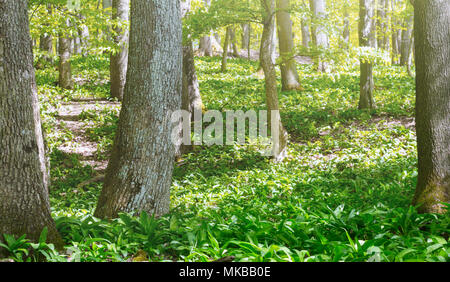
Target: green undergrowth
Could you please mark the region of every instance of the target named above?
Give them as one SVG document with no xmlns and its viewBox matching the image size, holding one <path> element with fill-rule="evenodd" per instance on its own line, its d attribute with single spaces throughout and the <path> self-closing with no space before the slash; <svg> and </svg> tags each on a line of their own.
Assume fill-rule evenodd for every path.
<svg viewBox="0 0 450 282">
<path fill-rule="evenodd" d="M 357 110 L 359 83 L 358 70 L 346 73 L 318 74 L 307 64 L 298 67 L 304 91 L 279 92 L 283 121 L 291 137 L 288 157 L 283 163 L 274 163 L 259 154 L 258 148 L 249 146 L 198 146 L 176 163 L 171 194 L 171 214 L 156 219 L 144 213 L 139 216 L 124 214 L 112 221 L 99 220 L 92 216 L 102 183 L 92 183 L 80 189 L 77 185 L 95 176 L 93 169 L 84 165 L 76 155 L 67 155 L 55 149 L 51 155 L 51 206 L 57 226 L 66 243 L 65 251 L 58 252 L 45 243 L 35 247 L 50 261 L 129 261 L 136 260 L 165 261 L 210 261 L 233 255 L 236 261 L 309 261 L 450 261 L 449 225 L 450 215 L 418 214 L 415 208 L 410 206 L 416 183 L 417 173 L 416 138 L 414 130 L 414 81 L 403 69 L 396 67 L 377 67 L 375 71 L 375 100 L 378 108 L 370 112 Z M 264 81 L 255 74 L 257 63 L 230 58 L 227 73 L 220 73 L 220 58 L 199 58 L 196 60 L 203 101 L 208 110 L 264 109 Z M 98 113 L 85 112 L 82 116 L 89 138 L 110 148 L 119 112 L 106 110 Z M 108 74 L 105 59 L 88 57 L 74 60 L 79 67 L 75 75 L 87 77 L 90 81 L 83 91 L 93 91 L 87 96 L 106 97 L 102 79 Z M 42 70 L 37 72 L 44 120 L 51 133 L 52 121 L 51 105 L 58 107 L 61 91 L 54 85 L 55 71 Z M 26 259 L 22 252 L 29 242 L 11 243 L 11 255 L 18 261 Z M 59 132 L 49 142 L 52 148 L 65 141 L 63 133 Z M 107 158 L 106 149 L 101 152 Z"/>
</svg>

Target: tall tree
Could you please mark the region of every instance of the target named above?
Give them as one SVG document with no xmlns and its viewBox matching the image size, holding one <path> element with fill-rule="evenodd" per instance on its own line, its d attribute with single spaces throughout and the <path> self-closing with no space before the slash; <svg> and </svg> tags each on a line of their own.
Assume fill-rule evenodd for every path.
<svg viewBox="0 0 450 282">
<path fill-rule="evenodd" d="M 227 70 L 227 62 L 229 51 L 229 47 L 231 39 L 232 28 L 231 26 L 227 26 L 226 28 L 226 32 L 225 37 L 223 50 L 222 59 L 221 70 L 222 72 L 226 72 Z"/>
<path fill-rule="evenodd" d="M 391 23 L 392 31 L 391 29 L 392 37 L 392 64 L 399 64 L 399 59 L 401 44 L 401 36 L 402 32 L 401 27 L 401 19 L 398 14 L 398 12 L 401 8 L 401 5 L 400 0 L 391 0 Z"/>
<path fill-rule="evenodd" d="M 45 52 L 44 60 L 51 62 L 52 61 L 53 51 L 53 37 L 50 33 L 45 32 L 40 35 L 39 46 L 40 49 Z M 52 14 L 52 8 L 51 4 L 47 4 L 47 10 L 49 14 Z M 47 23 L 44 23 L 44 26 L 48 26 Z"/>
<path fill-rule="evenodd" d="M 301 22 L 302 44 L 303 47 L 308 48 L 310 47 L 311 38 L 311 34 L 309 24 L 310 20 L 309 19 L 310 9 L 310 5 L 304 0 L 302 0 L 300 4 L 301 4 L 302 11 Z"/>
<path fill-rule="evenodd" d="M 290 0 L 276 0 L 276 6 L 277 10 L 276 17 L 278 29 L 278 34 L 280 55 L 282 59 L 281 66 L 282 89 L 285 91 L 290 90 L 300 89 L 299 75 L 296 68 L 296 62 L 294 58 L 294 46 L 292 26 L 292 22 L 290 16 Z"/>
<path fill-rule="evenodd" d="M 350 21 L 349 6 L 349 2 L 346 0 L 343 4 L 343 16 L 344 18 L 343 23 L 342 42 L 341 47 L 348 49 L 350 41 Z"/>
<path fill-rule="evenodd" d="M 327 18 L 326 5 L 326 0 L 310 0 L 310 4 L 311 10 L 313 17 L 313 41 L 316 46 L 322 49 L 328 49 L 329 45 L 328 36 L 323 21 Z M 318 71 L 324 72 L 327 70 L 328 64 L 326 61 L 319 57 L 316 63 Z"/>
<path fill-rule="evenodd" d="M 14 1 L 0 1 L 0 123 L 0 234 L 7 234 L 19 236 L 26 234 L 28 238 L 37 240 L 44 228 L 48 227 L 48 239 L 59 246 L 62 242 L 51 216 L 48 191 L 47 187 L 48 181 L 46 171 L 44 146 L 35 80 L 35 75 L 32 63 L 33 61 L 26 0 L 16 0 Z"/>
<path fill-rule="evenodd" d="M 360 47 L 373 47 L 374 17 L 374 0 L 360 0 L 360 7 L 359 30 L 359 39 Z M 361 60 L 360 65 L 360 92 L 359 109 L 370 109 L 374 107 L 373 94 L 374 89 L 373 70 L 373 66 L 371 62 Z"/>
<path fill-rule="evenodd" d="M 71 39 L 68 34 L 64 34 L 63 32 L 60 32 L 59 37 L 58 52 L 59 50 L 59 86 L 66 89 L 72 89 L 73 85 L 71 66 L 71 61 L 70 63 L 71 55 Z M 64 23 L 65 26 L 68 27 L 70 26 L 70 22 L 67 18 Z"/>
<path fill-rule="evenodd" d="M 126 76 L 128 60 L 128 30 L 124 30 L 118 26 L 114 28 L 114 32 L 116 35 L 114 38 L 115 43 L 119 45 L 119 52 L 111 54 L 110 61 L 110 76 L 111 84 L 110 89 L 111 97 L 116 98 L 119 100 L 123 100 L 123 94 L 126 80 Z M 130 0 L 113 0 L 112 5 L 112 19 L 117 20 L 123 23 L 128 21 L 129 17 L 129 10 Z"/>
<path fill-rule="evenodd" d="M 418 181 L 413 204 L 420 205 L 420 212 L 433 212 L 442 213 L 446 211 L 443 203 L 450 203 L 450 64 L 450 28 L 450 1 L 442 0 L 416 0 L 414 12 L 415 16 L 414 24 L 415 36 L 416 86 L 416 122 L 418 149 Z"/>
<path fill-rule="evenodd" d="M 213 55 L 213 51 L 212 47 L 213 43 L 212 41 L 213 39 L 211 35 L 209 34 L 200 38 L 199 47 L 200 54 L 204 56 L 211 56 Z M 205 6 L 208 8 L 211 6 L 211 0 L 203 0 Z"/>
<path fill-rule="evenodd" d="M 246 49 L 248 54 L 247 54 L 249 59 L 250 59 L 251 53 L 251 31 L 252 33 L 251 23 L 243 23 L 245 24 L 241 24 L 242 30 L 242 40 L 241 38 L 242 44 L 242 49 Z"/>
<path fill-rule="evenodd" d="M 404 20 L 404 24 L 402 32 L 400 54 L 400 65 L 403 66 L 408 66 L 411 62 L 411 53 L 412 49 L 411 47 L 413 39 L 412 35 L 413 33 L 413 27 L 414 17 L 411 13 L 411 15 L 408 15 L 406 19 Z"/>
<path fill-rule="evenodd" d="M 197 121 L 196 118 L 201 118 L 202 108 L 203 107 L 198 80 L 195 67 L 193 44 L 189 34 L 185 34 L 183 42 L 183 65 L 182 88 L 182 96 L 181 109 L 190 112 L 189 123 Z M 183 19 L 190 9 L 191 0 L 181 0 L 181 14 Z M 177 146 L 175 155 L 179 157 L 188 151 L 190 146 L 183 144 L 178 147 Z M 183 138 L 182 133 L 179 138 Z"/>
<path fill-rule="evenodd" d="M 269 124 L 272 132 L 273 146 L 273 156 L 276 161 L 280 161 L 285 158 L 288 140 L 288 135 L 282 124 L 281 118 L 279 112 L 279 107 L 276 72 L 274 63 L 273 63 L 271 51 L 273 43 L 273 35 L 275 31 L 275 0 L 260 0 L 263 10 L 263 21 L 264 27 L 261 42 L 260 59 L 260 63 L 265 75 L 265 82 L 266 102 L 269 115 L 268 118 Z M 272 125 L 277 124 L 278 132 L 278 136 L 273 136 L 276 132 L 273 126 Z M 272 110 L 274 114 L 271 114 Z"/>
<path fill-rule="evenodd" d="M 159 216 L 169 212 L 170 196 L 170 191 L 175 153 L 175 147 L 171 140 L 172 123 L 171 118 L 172 112 L 181 108 L 182 65 L 182 33 L 179 0 L 135 0 L 131 2 L 129 58 L 127 77 L 122 108 L 111 158 L 107 169 L 105 181 L 99 200 L 95 215 L 101 218 L 112 218 L 117 216 L 119 212 L 145 212 Z"/>
</svg>

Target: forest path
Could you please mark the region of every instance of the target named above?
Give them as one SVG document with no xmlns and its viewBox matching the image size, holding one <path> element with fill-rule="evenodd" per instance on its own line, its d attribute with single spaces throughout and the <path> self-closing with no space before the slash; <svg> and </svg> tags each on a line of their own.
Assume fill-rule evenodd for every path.
<svg viewBox="0 0 450 282">
<path fill-rule="evenodd" d="M 116 108 L 120 107 L 120 103 L 106 100 L 96 99 L 81 99 L 63 103 L 58 109 L 57 122 L 59 130 L 68 131 L 70 132 L 73 138 L 59 146 L 58 149 L 63 152 L 69 154 L 75 154 L 79 156 L 81 161 L 84 165 L 89 165 L 99 173 L 103 173 L 106 169 L 108 161 L 98 158 L 97 149 L 98 151 L 98 144 L 90 139 L 86 131 L 89 127 L 88 122 L 82 119 L 82 114 L 87 111 L 92 111 L 99 112 L 107 108 Z"/>
</svg>

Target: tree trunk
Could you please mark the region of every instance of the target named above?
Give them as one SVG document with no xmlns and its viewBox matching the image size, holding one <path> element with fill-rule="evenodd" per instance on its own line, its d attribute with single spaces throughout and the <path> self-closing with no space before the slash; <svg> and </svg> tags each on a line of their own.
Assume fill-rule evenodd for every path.
<svg viewBox="0 0 450 282">
<path fill-rule="evenodd" d="M 283 91 L 296 90 L 301 88 L 299 80 L 299 76 L 296 67 L 296 62 L 294 58 L 294 45 L 292 27 L 292 23 L 289 10 L 290 6 L 289 0 L 277 0 L 277 12 L 276 16 L 278 28 L 279 47 L 280 53 L 282 60 L 280 68 L 281 68 L 282 88 Z"/>
<path fill-rule="evenodd" d="M 188 34 L 187 39 L 183 44 L 183 65 L 182 88 L 182 96 L 181 109 L 190 113 L 189 120 L 189 125 L 192 121 L 197 122 L 196 117 L 202 117 L 202 109 L 203 105 L 200 93 L 199 85 L 195 67 L 193 44 Z M 187 152 L 188 152 L 191 146 L 182 143 L 181 145 L 176 147 L 176 151 L 175 153 L 176 157 L 180 157 Z M 183 18 L 190 9 L 190 0 L 181 1 L 181 12 Z M 180 140 L 184 137 L 181 130 L 180 135 Z"/>
<path fill-rule="evenodd" d="M 231 34 L 231 28 L 229 25 L 226 29 L 226 33 L 224 43 L 222 58 L 221 70 L 222 72 L 226 72 L 227 70 L 227 62 L 230 38 Z"/>
<path fill-rule="evenodd" d="M 309 48 L 310 46 L 311 38 L 310 33 L 309 26 L 306 19 L 302 19 L 301 21 L 302 39 L 302 46 L 306 48 Z"/>
<path fill-rule="evenodd" d="M 130 45 L 129 50 L 129 65 L 123 103 L 114 145 L 110 162 L 108 166 L 104 185 L 95 214 L 98 218 L 116 218 L 120 212 L 145 212 L 159 216 L 166 214 L 169 210 L 170 200 L 170 191 L 175 153 L 175 147 L 171 139 L 172 127 L 171 118 L 173 112 L 181 108 L 182 68 L 182 32 L 180 10 L 180 4 L 178 0 L 159 0 L 147 1 L 137 0 L 131 2 Z"/>
<path fill-rule="evenodd" d="M 401 24 L 397 16 L 394 14 L 397 9 L 399 9 L 399 0 L 391 0 L 391 4 L 392 14 L 391 18 L 392 26 L 392 64 L 399 64 L 399 59 L 401 44 L 401 31 L 400 26 Z"/>
<path fill-rule="evenodd" d="M 416 122 L 418 149 L 418 181 L 413 204 L 420 205 L 419 211 L 429 213 L 445 213 L 444 203 L 450 204 L 450 64 L 450 28 L 450 2 L 445 0 L 415 0 L 414 36 L 416 57 Z"/>
<path fill-rule="evenodd" d="M 377 29 L 379 32 L 377 33 L 377 37 L 378 47 L 382 49 L 386 50 L 386 43 L 385 38 L 386 36 L 385 31 L 387 23 L 386 10 L 386 0 L 378 0 L 377 7 Z"/>
<path fill-rule="evenodd" d="M 360 9 L 359 32 L 359 41 L 361 47 L 374 47 L 370 44 L 373 44 L 373 25 L 375 24 L 373 19 L 374 15 L 374 0 L 360 0 Z M 373 67 L 371 62 L 361 61 L 360 64 L 360 92 L 359 109 L 370 109 L 374 108 L 373 95 L 374 88 L 373 71 Z"/>
<path fill-rule="evenodd" d="M 207 35 L 209 36 L 202 36 L 204 37 L 200 38 L 199 47 L 200 54 L 203 56 L 207 56 L 209 57 L 213 56 L 212 44 L 212 40 L 211 35 Z M 203 0 L 204 3 L 206 7 L 210 7 L 211 3 L 211 0 Z"/>
<path fill-rule="evenodd" d="M 272 136 L 273 144 L 273 158 L 277 161 L 283 160 L 286 155 L 286 152 L 288 140 L 288 136 L 283 126 L 279 112 L 279 106 L 276 74 L 275 67 L 272 60 L 271 52 L 273 41 L 273 34 L 275 30 L 275 0 L 261 0 L 261 4 L 263 8 L 263 19 L 264 27 L 261 42 L 260 61 L 265 77 L 265 82 L 266 100 L 268 111 L 268 119 L 272 134 L 272 135 L 276 132 L 272 125 L 278 124 L 278 136 Z M 272 110 L 277 114 L 271 115 Z"/>
<path fill-rule="evenodd" d="M 411 15 L 405 20 L 405 24 L 404 28 L 402 32 L 401 49 L 400 65 L 403 66 L 407 66 L 410 64 L 411 58 L 411 49 L 412 39 L 413 27 L 414 17 L 415 16 Z"/>
<path fill-rule="evenodd" d="M 325 0 L 310 0 L 311 12 L 312 10 L 314 26 L 313 32 L 316 46 L 322 49 L 328 49 L 329 45 L 328 38 L 325 28 L 320 22 L 326 19 L 327 15 L 326 14 L 326 4 Z M 318 71 L 322 72 L 326 71 L 328 67 L 328 63 L 322 58 L 318 58 L 316 62 L 317 67 Z"/>
<path fill-rule="evenodd" d="M 243 31 L 242 36 L 242 49 L 249 50 L 250 48 L 250 41 L 251 27 L 250 23 L 246 23 L 241 25 Z"/>
<path fill-rule="evenodd" d="M 120 51 L 111 55 L 110 60 L 110 78 L 111 84 L 110 89 L 111 97 L 116 98 L 121 101 L 123 98 L 125 84 L 126 80 L 126 76 L 128 60 L 128 30 L 123 30 L 117 26 L 114 31 L 117 35 L 114 39 L 115 43 L 119 45 Z M 112 6 L 113 10 L 112 19 L 114 20 L 118 20 L 122 22 L 127 22 L 129 19 L 129 10 L 130 0 L 113 0 Z"/>
<path fill-rule="evenodd" d="M 102 7 L 104 11 L 103 11 L 107 16 L 107 18 L 111 18 L 112 12 L 111 7 L 112 9 L 112 1 L 114 0 L 102 0 Z M 107 41 L 111 41 L 111 32 L 108 26 L 104 31 L 104 35 Z"/>
<path fill-rule="evenodd" d="M 73 84 L 71 70 L 71 64 L 70 60 L 71 54 L 70 50 L 71 48 L 71 39 L 66 35 L 60 34 L 59 39 L 59 55 L 60 59 L 59 64 L 59 87 L 66 89 L 73 89 Z M 69 20 L 66 20 L 66 25 L 69 26 Z"/>
<path fill-rule="evenodd" d="M 39 42 L 39 46 L 40 50 L 45 52 L 46 54 L 44 57 L 46 61 L 50 62 L 54 62 L 52 61 L 53 51 L 53 38 L 50 34 L 44 33 L 46 34 L 41 34 Z M 47 11 L 50 16 L 52 13 L 52 7 L 49 3 L 49 5 L 47 5 Z"/>
<path fill-rule="evenodd" d="M 28 239 L 37 240 L 43 229 L 48 227 L 48 241 L 54 243 L 59 247 L 63 244 L 57 231 L 51 215 L 47 185 L 48 183 L 43 139 L 33 65 L 33 59 L 27 9 L 27 1 L 23 0 L 0 1 L 0 144 L 0 234 L 8 234 L 18 236 L 26 234 Z M 1 241 L 4 236 L 0 236 Z"/>
<path fill-rule="evenodd" d="M 349 48 L 350 38 L 350 29 L 349 10 L 348 4 L 346 1 L 344 4 L 343 13 L 344 21 L 343 34 L 342 32 L 343 40 L 343 44 L 341 44 L 341 47 L 347 49 Z"/>
<path fill-rule="evenodd" d="M 51 59 L 53 55 L 53 38 L 52 36 L 47 34 L 44 34 L 40 36 L 39 45 L 40 50 L 44 51 L 46 53 L 45 58 L 47 61 L 51 62 Z"/>
<path fill-rule="evenodd" d="M 239 53 L 237 41 L 236 35 L 235 28 L 236 27 L 232 26 L 230 32 L 230 37 L 231 45 L 233 52 L 233 56 L 235 57 L 239 57 Z"/>
</svg>

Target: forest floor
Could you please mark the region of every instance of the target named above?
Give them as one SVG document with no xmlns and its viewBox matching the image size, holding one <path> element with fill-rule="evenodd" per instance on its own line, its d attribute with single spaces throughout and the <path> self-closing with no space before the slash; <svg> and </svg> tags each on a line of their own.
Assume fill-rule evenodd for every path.
<svg viewBox="0 0 450 282">
<path fill-rule="evenodd" d="M 144 213 L 137 217 L 129 214 L 121 214 L 119 219 L 107 221 L 92 217 L 102 186 L 101 175 L 106 166 L 117 126 L 120 104 L 109 100 L 109 57 L 105 55 L 72 58 L 73 73 L 77 80 L 73 90 L 62 90 L 56 86 L 57 70 L 53 65 L 36 71 L 36 75 L 41 104 L 42 119 L 50 149 L 51 173 L 50 203 L 57 227 L 66 242 L 65 252 L 57 252 L 44 245 L 40 247 L 49 261 L 210 261 L 231 257 L 236 261 L 450 261 L 450 215 L 418 214 L 415 208 L 410 206 L 417 180 L 417 152 L 414 122 L 415 84 L 404 68 L 392 66 L 375 66 L 376 110 L 362 111 L 357 109 L 359 93 L 359 68 L 347 67 L 342 63 L 329 73 L 317 73 L 310 64 L 299 65 L 298 69 L 304 91 L 279 92 L 282 120 L 290 135 L 287 160 L 276 164 L 261 155 L 257 146 L 197 146 L 175 166 L 171 191 L 171 212 L 160 218 L 153 218 Z M 207 110 L 265 110 L 264 80 L 256 74 L 258 62 L 239 58 L 229 58 L 228 73 L 220 72 L 221 57 L 198 57 L 196 64 L 203 103 Z M 23 260 L 22 247 L 11 255 L 16 262 Z"/>
<path fill-rule="evenodd" d="M 85 124 L 82 120 L 82 114 L 87 111 L 93 111 L 99 113 L 103 110 L 115 108 L 120 109 L 120 103 L 109 101 L 105 99 L 81 99 L 63 103 L 58 109 L 57 120 L 58 128 L 61 130 L 64 126 L 64 129 L 70 131 L 74 138 L 69 142 L 64 143 L 57 147 L 61 151 L 67 154 L 77 154 L 84 165 L 89 165 L 101 175 L 106 169 L 108 161 L 105 159 L 99 159 L 97 154 L 98 146 L 98 142 L 90 140 L 85 128 Z"/>
</svg>

